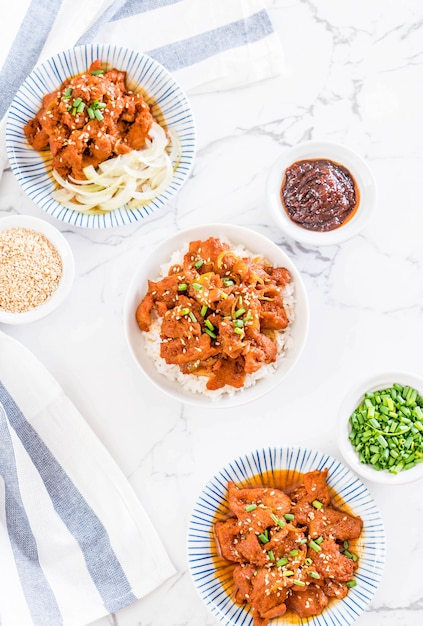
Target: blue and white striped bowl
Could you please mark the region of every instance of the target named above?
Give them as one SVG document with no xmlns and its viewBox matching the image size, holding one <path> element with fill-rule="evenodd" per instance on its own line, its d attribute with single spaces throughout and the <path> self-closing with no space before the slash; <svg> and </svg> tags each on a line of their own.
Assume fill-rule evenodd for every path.
<svg viewBox="0 0 423 626">
<path fill-rule="evenodd" d="M 196 130 L 191 108 L 186 96 L 171 74 L 162 66 L 150 57 L 140 52 L 118 46 L 105 44 L 87 44 L 59 53 L 37 66 L 20 87 L 9 109 L 6 128 L 6 148 L 12 169 L 22 187 L 31 199 L 47 213 L 66 223 L 86 228 L 104 228 L 120 226 L 141 220 L 166 204 L 178 191 L 189 176 L 193 163 L 196 145 Z M 89 215 L 66 208 L 50 196 L 56 185 L 51 176 L 51 160 L 30 147 L 24 134 L 23 127 L 37 113 L 44 95 L 56 89 L 68 77 L 85 71 L 96 58 L 127 73 L 128 84 L 133 88 L 139 86 L 147 102 L 161 113 L 154 116 L 160 121 L 161 116 L 169 128 L 176 132 L 181 146 L 181 157 L 176 166 L 172 181 L 167 189 L 151 201 L 138 209 L 132 210 L 123 207 L 102 215 Z"/>
<path fill-rule="evenodd" d="M 247 607 L 237 605 L 230 596 L 233 586 L 227 575 L 224 585 L 219 579 L 218 568 L 224 566 L 224 560 L 218 558 L 213 535 L 213 524 L 218 517 L 218 512 L 227 502 L 227 485 L 230 480 L 238 484 L 250 482 L 252 477 L 279 470 L 286 470 L 303 473 L 317 469 L 328 468 L 328 483 L 338 496 L 333 499 L 336 506 L 346 506 L 363 519 L 363 530 L 357 549 L 360 557 L 358 570 L 355 575 L 357 586 L 350 589 L 345 599 L 332 601 L 320 616 L 304 619 L 299 618 L 293 623 L 314 626 L 349 626 L 358 618 L 370 603 L 381 581 L 385 559 L 385 534 L 380 512 L 367 488 L 353 472 L 336 459 L 320 451 L 294 446 L 276 448 L 266 448 L 249 453 L 230 462 L 207 483 L 199 497 L 191 515 L 188 533 L 188 558 L 190 572 L 195 586 L 205 604 L 224 626 L 252 626 L 253 618 Z M 286 624 L 286 617 L 271 619 L 271 626 Z"/>
</svg>

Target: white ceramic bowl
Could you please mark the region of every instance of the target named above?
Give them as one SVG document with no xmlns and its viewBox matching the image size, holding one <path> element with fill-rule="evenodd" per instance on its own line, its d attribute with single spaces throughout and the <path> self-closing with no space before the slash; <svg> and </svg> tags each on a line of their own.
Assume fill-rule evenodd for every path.
<svg viewBox="0 0 423 626">
<path fill-rule="evenodd" d="M 72 251 L 67 241 L 60 231 L 44 220 L 35 217 L 22 215 L 17 215 L 13 216 L 8 216 L 0 219 L 0 231 L 4 231 L 12 228 L 24 228 L 36 231 L 42 233 L 58 251 L 62 261 L 62 275 L 58 286 L 47 301 L 41 305 L 27 311 L 14 313 L 0 309 L 0 323 L 16 325 L 30 323 L 38 320 L 48 315 L 61 305 L 68 295 L 71 289 L 74 278 L 74 261 Z"/>
<path fill-rule="evenodd" d="M 163 391 L 180 401 L 193 404 L 211 407 L 226 407 L 237 406 L 256 399 L 280 384 L 296 363 L 302 352 L 307 336 L 309 324 L 309 309 L 307 296 L 301 275 L 289 257 L 270 240 L 258 233 L 240 226 L 219 224 L 197 226 L 177 233 L 159 245 L 147 259 L 143 259 L 140 251 L 140 262 L 128 290 L 124 308 L 124 323 L 126 336 L 130 351 L 137 365 L 146 376 Z M 294 281 L 296 302 L 295 311 L 296 316 L 291 328 L 292 345 L 272 375 L 258 381 L 253 386 L 237 391 L 231 396 L 226 395 L 215 399 L 203 394 L 189 391 L 177 382 L 169 379 L 159 372 L 145 349 L 145 339 L 136 322 L 135 314 L 138 305 L 146 293 L 148 279 L 156 281 L 160 274 L 160 266 L 168 262 L 173 252 L 181 249 L 193 240 L 206 239 L 211 236 L 225 238 L 232 244 L 240 244 L 255 254 L 263 256 L 275 266 L 284 266 L 290 271 Z"/>
<path fill-rule="evenodd" d="M 338 244 L 352 237 L 361 231 L 376 205 L 376 184 L 372 173 L 368 165 L 357 153 L 343 145 L 329 142 L 313 141 L 308 141 L 289 148 L 275 161 L 268 175 L 266 187 L 267 202 L 273 217 L 283 233 L 294 240 L 311 246 L 332 245 Z M 333 230 L 325 232 L 319 232 L 305 229 L 291 220 L 282 204 L 281 197 L 281 188 L 286 168 L 298 161 L 308 159 L 328 159 L 347 168 L 353 176 L 359 190 L 359 205 L 353 216 L 341 226 Z"/>
<path fill-rule="evenodd" d="M 363 530 L 357 547 L 359 566 L 354 576 L 358 585 L 350 589 L 348 595 L 342 600 L 331 602 L 320 615 L 303 620 L 299 619 L 293 620 L 286 617 L 275 618 L 270 621 L 270 626 L 281 626 L 288 623 L 305 624 L 312 626 L 349 626 L 358 618 L 370 603 L 381 581 L 385 562 L 386 542 L 384 527 L 378 507 L 366 487 L 354 473 L 335 458 L 316 450 L 289 445 L 284 447 L 266 448 L 252 452 L 229 462 L 210 479 L 197 498 L 189 523 L 188 534 L 188 556 L 189 568 L 194 585 L 204 603 L 224 626 L 253 626 L 253 617 L 248 607 L 235 604 L 232 597 L 233 585 L 228 578 L 227 562 L 217 557 L 213 525 L 222 514 L 221 505 L 227 501 L 227 485 L 230 480 L 243 486 L 251 482 L 258 486 L 260 482 L 256 475 L 271 475 L 279 470 L 305 473 L 317 469 L 328 468 L 328 483 L 339 497 L 334 498 L 334 504 L 339 507 L 347 506 L 353 514 L 361 516 L 363 523 Z M 219 568 L 224 568 L 224 585 L 217 575 Z"/>
<path fill-rule="evenodd" d="M 11 167 L 19 182 L 29 197 L 45 211 L 56 218 L 72 225 L 91 228 L 101 228 L 114 227 L 139 221 L 165 205 L 179 190 L 189 176 L 194 159 L 196 143 L 196 132 L 191 108 L 186 96 L 171 74 L 157 62 L 145 54 L 119 46 L 102 44 L 87 44 L 59 53 L 37 66 L 26 79 L 15 96 L 8 114 L 6 130 L 6 147 Z M 30 147 L 23 132 L 23 127 L 38 111 L 43 95 L 56 89 L 66 78 L 85 71 L 96 58 L 118 69 L 126 71 L 128 85 L 140 88 L 158 122 L 163 122 L 178 136 L 181 150 L 180 158 L 174 168 L 173 178 L 168 188 L 139 209 L 120 208 L 101 215 L 90 215 L 66 208 L 51 197 L 56 185 L 51 175 L 51 160 Z"/>
<path fill-rule="evenodd" d="M 349 440 L 349 435 L 351 431 L 350 417 L 356 408 L 360 405 L 365 393 L 385 389 L 397 383 L 403 386 L 407 385 L 416 389 L 419 393 L 423 395 L 423 378 L 410 373 L 397 371 L 382 373 L 365 379 L 353 387 L 347 394 L 341 405 L 338 416 L 337 437 L 338 445 L 344 459 L 353 470 L 365 479 L 377 483 L 391 485 L 399 485 L 415 481 L 423 478 L 423 461 L 409 469 L 400 471 L 397 475 L 386 470 L 377 470 L 369 464 L 364 464 L 360 462 L 358 454 Z"/>
</svg>

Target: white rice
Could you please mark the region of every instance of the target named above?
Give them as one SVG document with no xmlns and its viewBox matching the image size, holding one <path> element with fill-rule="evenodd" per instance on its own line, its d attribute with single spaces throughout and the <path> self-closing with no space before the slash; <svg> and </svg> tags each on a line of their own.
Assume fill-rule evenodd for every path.
<svg viewBox="0 0 423 626">
<path fill-rule="evenodd" d="M 228 385 L 216 390 L 208 390 L 206 386 L 208 381 L 208 377 L 182 373 L 178 365 L 168 364 L 160 355 L 161 337 L 160 339 L 161 318 L 153 314 L 153 321 L 148 332 L 144 332 L 146 353 L 150 356 L 155 366 L 160 373 L 169 379 L 178 382 L 187 391 L 202 394 L 214 398 L 225 396 L 230 396 L 256 384 L 260 380 L 275 372 L 292 344 L 291 327 L 295 317 L 295 289 L 292 281 L 287 284 L 282 292 L 285 310 L 289 321 L 288 327 L 284 330 L 278 332 L 276 340 L 278 348 L 278 354 L 275 362 L 261 366 L 259 370 L 245 376 L 244 386 L 238 389 Z M 185 247 L 174 252 L 169 261 L 160 267 L 160 276 L 154 280 L 158 281 L 167 276 L 171 266 L 178 264 L 182 265 L 184 256 L 188 250 L 188 244 Z M 233 246 L 221 236 L 219 239 L 229 244 L 233 252 L 238 256 L 259 257 L 242 246 Z"/>
</svg>

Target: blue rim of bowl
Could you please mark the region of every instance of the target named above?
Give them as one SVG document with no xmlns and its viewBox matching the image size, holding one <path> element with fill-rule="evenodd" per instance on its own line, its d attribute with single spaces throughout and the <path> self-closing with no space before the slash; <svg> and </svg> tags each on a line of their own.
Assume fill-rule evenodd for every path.
<svg viewBox="0 0 423 626">
<path fill-rule="evenodd" d="M 90 228 L 110 228 L 140 221 L 162 207 L 179 191 L 191 172 L 196 148 L 196 128 L 191 108 L 186 95 L 170 73 L 160 64 L 146 54 L 127 48 L 114 45 L 97 43 L 76 47 L 60 52 L 37 66 L 22 84 L 9 108 L 6 125 L 6 148 L 11 167 L 19 183 L 30 198 L 47 213 L 62 221 L 75 226 Z M 166 125 L 176 132 L 181 146 L 181 156 L 174 171 L 174 175 L 169 187 L 155 198 L 138 209 L 120 208 L 102 215 L 91 215 L 66 208 L 51 197 L 51 193 L 56 187 L 51 175 L 51 157 L 43 156 L 28 145 L 23 130 L 24 125 L 38 112 L 43 95 L 57 89 L 64 79 L 85 71 L 93 60 L 97 59 L 127 72 L 129 84 L 139 85 L 147 102 L 152 105 L 158 103 L 162 115 L 155 115 L 158 121 L 165 120 Z"/>
<path fill-rule="evenodd" d="M 364 526 L 360 543 L 364 544 L 356 574 L 357 586 L 350 589 L 345 599 L 332 602 L 321 615 L 306 619 L 299 619 L 295 623 L 316 626 L 350 626 L 363 612 L 372 600 L 382 578 L 386 553 L 386 541 L 384 527 L 380 512 L 368 489 L 352 471 L 337 459 L 321 451 L 293 445 L 289 446 L 264 448 L 246 454 L 226 464 L 204 487 L 196 502 L 189 522 L 187 544 L 189 569 L 195 588 L 205 604 L 224 626 L 252 626 L 253 618 L 248 607 L 236 605 L 216 576 L 213 555 L 213 532 L 212 527 L 218 507 L 227 500 L 227 483 L 231 480 L 238 484 L 247 482 L 250 477 L 269 471 L 284 469 L 303 473 L 314 470 L 328 468 L 328 484 L 335 491 L 341 502 L 351 508 L 353 513 L 362 517 Z M 283 617 L 271 620 L 272 626 L 280 626 L 287 621 Z"/>
</svg>

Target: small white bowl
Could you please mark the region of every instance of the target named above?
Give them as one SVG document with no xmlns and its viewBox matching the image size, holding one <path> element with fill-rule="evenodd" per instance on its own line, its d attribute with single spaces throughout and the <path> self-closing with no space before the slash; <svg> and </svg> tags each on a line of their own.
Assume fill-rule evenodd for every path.
<svg viewBox="0 0 423 626">
<path fill-rule="evenodd" d="M 139 266 L 129 286 L 124 307 L 124 328 L 130 351 L 137 365 L 146 377 L 163 391 L 179 401 L 212 408 L 238 406 L 257 399 L 278 385 L 292 369 L 301 355 L 307 337 L 309 324 L 309 305 L 303 281 L 299 272 L 289 257 L 275 244 L 261 234 L 240 226 L 224 224 L 211 224 L 194 227 L 177 233 L 158 245 L 148 259 L 140 259 Z M 287 349 L 284 357 L 272 374 L 259 380 L 252 386 L 235 391 L 232 395 L 226 395 L 213 398 L 208 395 L 188 390 L 175 380 L 171 380 L 159 371 L 150 356 L 146 351 L 146 340 L 136 321 L 136 310 L 147 290 L 149 279 L 155 281 L 160 275 L 160 267 L 169 261 L 172 253 L 183 248 L 191 241 L 209 237 L 224 238 L 234 245 L 242 245 L 254 254 L 264 256 L 272 265 L 286 267 L 291 274 L 295 288 L 295 319 L 292 324 L 290 336 L 292 343 Z"/>
<path fill-rule="evenodd" d="M 362 401 L 365 393 L 387 388 L 397 383 L 403 386 L 407 385 L 416 389 L 421 395 L 423 391 L 423 379 L 411 373 L 403 372 L 386 372 L 363 380 L 349 391 L 341 405 L 338 416 L 337 435 L 338 446 L 344 459 L 355 472 L 364 478 L 379 484 L 397 485 L 404 484 L 423 478 L 423 461 L 409 469 L 400 471 L 397 475 L 386 470 L 377 470 L 370 465 L 361 463 L 358 455 L 349 439 L 351 428 L 349 418 Z"/>
<path fill-rule="evenodd" d="M 271 168 L 267 180 L 266 191 L 268 204 L 274 219 L 284 234 L 299 242 L 312 246 L 331 245 L 339 244 L 360 232 L 376 205 L 376 184 L 372 173 L 365 161 L 354 151 L 342 145 L 330 142 L 308 141 L 289 148 L 277 159 Z M 331 231 L 322 232 L 309 230 L 300 226 L 290 219 L 281 201 L 281 188 L 286 168 L 287 168 L 299 160 L 327 159 L 343 166 L 348 169 L 355 181 L 359 191 L 359 204 L 353 216 L 342 225 Z"/>
<path fill-rule="evenodd" d="M 41 305 L 26 311 L 16 313 L 2 310 L 0 308 L 0 323 L 15 325 L 24 324 L 36 321 L 48 315 L 56 309 L 65 299 L 69 293 L 73 283 L 74 277 L 74 258 L 70 247 L 67 241 L 60 231 L 50 224 L 42 219 L 30 216 L 22 215 L 6 216 L 0 220 L 0 231 L 4 231 L 12 228 L 24 228 L 36 231 L 42 233 L 56 249 L 60 256 L 62 261 L 62 274 L 58 287 L 46 301 Z"/>
</svg>

